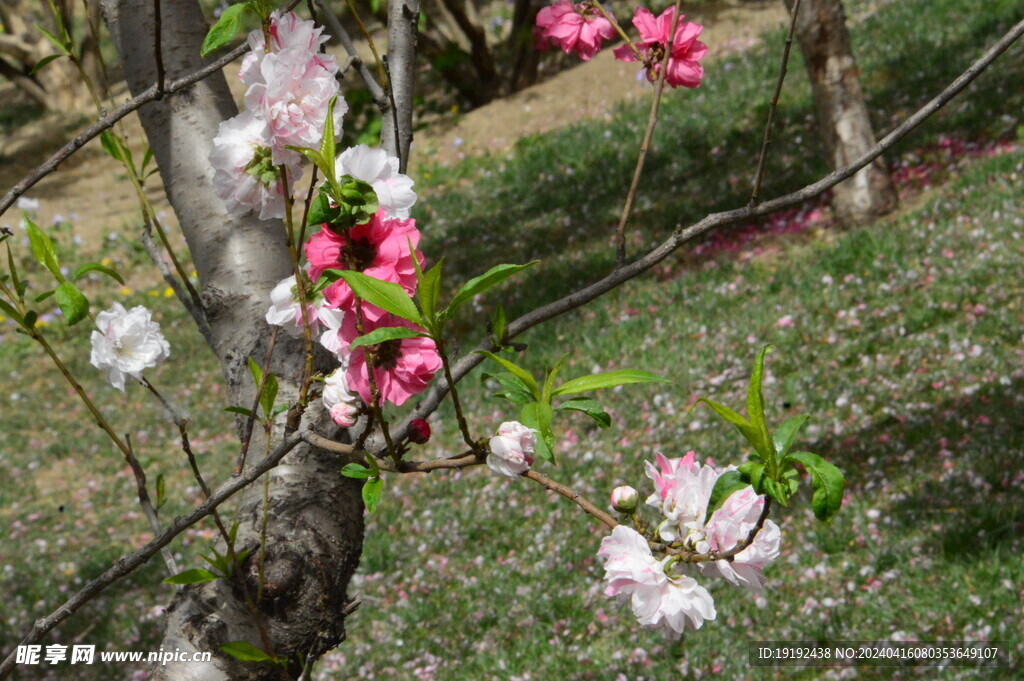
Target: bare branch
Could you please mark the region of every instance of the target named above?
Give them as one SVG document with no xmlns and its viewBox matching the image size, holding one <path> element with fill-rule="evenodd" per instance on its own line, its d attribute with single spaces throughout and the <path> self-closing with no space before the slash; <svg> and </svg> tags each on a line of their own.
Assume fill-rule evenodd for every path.
<svg viewBox="0 0 1024 681">
<path fill-rule="evenodd" d="M 132 448 L 130 435 L 125 435 L 130 450 L 125 457 L 131 469 L 136 482 L 139 503 L 155 536 L 161 535 L 161 531 L 157 511 L 153 505 L 147 489 L 147 482 L 145 473 Z M 161 553 L 170 576 L 178 574 L 179 570 L 172 553 L 167 547 L 162 547 Z"/>
<path fill-rule="evenodd" d="M 553 480 L 534 470 L 529 470 L 522 476 L 534 481 L 548 489 L 565 497 L 576 504 L 586 512 L 599 520 L 610 528 L 615 528 L 619 523 L 609 514 L 603 511 L 587 500 L 578 492 L 567 486 Z"/>
<path fill-rule="evenodd" d="M 91 581 L 53 612 L 36 621 L 32 629 L 18 645 L 31 645 L 41 640 L 43 636 L 109 587 L 145 563 L 186 529 L 213 513 L 219 506 L 236 493 L 251 484 L 267 471 L 275 467 L 302 439 L 302 433 L 297 432 L 288 436 L 266 457 L 240 477 L 230 479 L 220 487 L 202 504 L 187 515 L 178 517 L 160 534 L 139 550 L 121 557 L 99 577 Z M 7 678 L 15 667 L 15 654 L 13 650 L 0 665 L 0 681 Z"/>
<path fill-rule="evenodd" d="M 381 85 L 377 80 L 358 54 L 351 37 L 332 11 L 328 8 L 323 0 L 315 0 L 316 4 L 332 35 L 340 43 L 349 56 L 350 64 L 356 67 L 357 71 L 367 88 L 377 107 L 384 113 L 389 104 L 388 99 Z"/>
</svg>

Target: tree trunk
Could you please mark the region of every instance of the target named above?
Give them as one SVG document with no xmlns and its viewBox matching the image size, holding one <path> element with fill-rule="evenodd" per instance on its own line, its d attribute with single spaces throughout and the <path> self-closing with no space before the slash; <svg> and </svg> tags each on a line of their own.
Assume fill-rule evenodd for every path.
<svg viewBox="0 0 1024 681">
<path fill-rule="evenodd" d="M 265 651 L 290 660 L 287 676 L 298 677 L 298 655 L 317 657 L 343 641 L 348 582 L 357 565 L 362 546 L 363 524 L 359 482 L 338 475 L 343 461 L 328 452 L 302 446 L 292 451 L 270 475 L 263 599 L 256 605 L 263 632 L 245 598 L 256 593 L 260 530 L 264 510 L 262 483 L 247 488 L 240 503 L 237 550 L 252 550 L 237 578 L 189 586 L 179 591 L 169 608 L 163 650 L 213 651 L 212 663 L 174 662 L 154 669 L 156 680 L 282 679 L 282 670 L 265 663 L 239 662 L 219 651 L 222 643 L 244 640 L 265 650 L 264 632 L 272 650 Z M 279 222 L 229 218 L 212 187 L 208 158 L 219 123 L 237 112 L 221 72 L 184 91 L 143 107 L 139 113 L 170 200 L 184 233 L 201 283 L 201 296 L 213 334 L 212 346 L 222 365 L 232 405 L 251 405 L 255 388 L 245 365 L 249 355 L 262 365 L 271 335 L 264 318 L 272 286 L 293 272 L 283 225 Z M 134 0 L 103 0 L 103 12 L 133 95 L 156 83 L 153 3 Z M 196 0 L 162 2 L 163 56 L 168 81 L 195 70 L 204 64 L 198 53 L 208 27 Z M 280 403 L 295 401 L 304 366 L 302 343 L 282 335 L 277 339 L 271 369 L 280 379 Z M 322 433 L 337 435 L 318 400 L 313 400 L 304 418 Z M 258 460 L 268 444 L 257 426 L 250 450 L 250 460 Z M 318 356 L 316 370 L 331 370 L 326 354 Z"/>
<path fill-rule="evenodd" d="M 853 56 L 841 0 L 802 0 L 797 16 L 796 33 L 810 79 L 819 127 L 834 168 L 842 167 L 874 146 L 876 141 L 859 82 L 859 72 Z M 847 224 L 861 224 L 891 211 L 897 206 L 897 196 L 884 160 L 880 158 L 834 189 L 834 207 L 840 220 Z M 796 0 L 784 0 L 791 12 Z"/>
</svg>

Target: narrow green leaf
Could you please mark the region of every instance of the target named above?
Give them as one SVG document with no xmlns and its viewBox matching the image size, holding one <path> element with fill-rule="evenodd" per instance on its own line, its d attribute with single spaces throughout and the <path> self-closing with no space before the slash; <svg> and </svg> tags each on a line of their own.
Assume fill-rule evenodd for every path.
<svg viewBox="0 0 1024 681">
<path fill-rule="evenodd" d="M 769 460 L 775 460 L 774 446 L 770 447 L 772 440 L 768 430 L 764 408 L 762 386 L 765 356 L 772 347 L 771 345 L 765 345 L 756 356 L 754 369 L 749 382 L 747 398 L 747 416 L 751 424 L 758 432 L 758 440 L 763 443 L 762 448 L 757 449 Z"/>
<path fill-rule="evenodd" d="M 10 304 L 6 301 L 0 298 L 0 311 L 2 311 L 9 317 L 17 323 L 24 326 L 24 319 L 20 313 Z"/>
<path fill-rule="evenodd" d="M 524 383 L 533 397 L 538 400 L 542 397 L 538 384 L 532 375 L 524 369 L 513 363 L 493 353 L 485 351 L 474 351 L 485 356 L 501 365 Z"/>
<path fill-rule="evenodd" d="M 274 658 L 252 644 L 245 641 L 235 641 L 226 643 L 220 645 L 221 650 L 236 659 L 242 661 L 260 662 L 261 661 L 273 661 Z"/>
<path fill-rule="evenodd" d="M 25 216 L 26 226 L 32 252 L 38 262 L 46 267 L 60 284 L 65 281 L 60 269 L 58 257 L 52 241 L 31 219 Z"/>
<path fill-rule="evenodd" d="M 445 317 L 449 317 L 462 305 L 477 295 L 482 293 L 521 271 L 538 263 L 539 259 L 522 265 L 508 264 L 501 264 L 493 267 L 485 273 L 466 282 L 456 294 L 444 313 Z"/>
<path fill-rule="evenodd" d="M 542 389 L 542 394 L 541 401 L 551 404 L 553 395 L 552 394 L 554 383 L 568 354 L 566 353 L 561 356 L 554 366 L 547 373 Z"/>
<path fill-rule="evenodd" d="M 12 282 L 14 286 L 15 292 L 19 299 L 24 300 L 24 292 L 27 286 L 27 282 L 21 281 L 15 261 L 9 243 L 6 247 L 10 274 L 12 278 Z"/>
<path fill-rule="evenodd" d="M 130 149 L 126 146 L 123 140 L 117 135 L 109 130 L 105 130 L 100 136 L 102 147 L 109 156 L 122 163 L 125 167 L 129 169 L 134 176 L 138 176 Z"/>
<path fill-rule="evenodd" d="M 260 397 L 260 402 L 264 413 L 268 420 L 270 420 L 279 387 L 278 379 L 273 373 L 269 373 L 266 377 L 263 391 Z"/>
<path fill-rule="evenodd" d="M 801 415 L 786 420 L 776 429 L 772 436 L 773 444 L 777 455 L 780 459 L 786 455 L 792 446 L 800 430 L 809 417 L 805 415 Z"/>
<path fill-rule="evenodd" d="M 345 477 L 360 479 L 371 478 L 372 472 L 371 470 L 357 463 L 348 463 L 341 470 L 341 475 Z"/>
<path fill-rule="evenodd" d="M 67 42 L 58 38 L 48 30 L 41 25 L 37 25 L 38 30 L 52 43 L 61 54 L 63 56 L 70 56 L 70 47 Z"/>
<path fill-rule="evenodd" d="M 219 576 L 208 570 L 199 568 L 189 569 L 163 580 L 164 583 L 180 585 L 206 582 L 218 579 Z"/>
<path fill-rule="evenodd" d="M 247 408 L 238 406 L 229 406 L 223 410 L 232 413 L 240 414 L 247 417 L 254 417 L 254 416 L 251 410 Z"/>
<path fill-rule="evenodd" d="M 520 421 L 525 425 L 538 431 L 538 435 L 535 450 L 539 457 L 552 463 L 555 461 L 553 449 L 555 444 L 555 438 L 552 428 L 553 411 L 550 404 L 542 402 L 532 402 L 521 409 Z"/>
<path fill-rule="evenodd" d="M 157 475 L 156 484 L 156 507 L 158 511 L 163 506 L 166 501 L 166 485 L 164 476 L 162 473 Z"/>
<path fill-rule="evenodd" d="M 262 369 L 251 356 L 247 356 L 247 363 L 254 380 L 254 384 L 257 388 L 260 385 L 263 373 Z"/>
<path fill-rule="evenodd" d="M 576 397 L 565 401 L 555 407 L 555 411 L 562 410 L 571 410 L 583 413 L 591 417 L 598 423 L 601 428 L 608 428 L 611 424 L 611 417 L 603 409 L 602 405 L 597 401 L 591 398 L 583 397 Z"/>
<path fill-rule="evenodd" d="M 53 54 L 42 58 L 34 65 L 29 74 L 30 76 L 34 76 L 44 67 L 51 62 L 64 56 L 63 54 Z"/>
<path fill-rule="evenodd" d="M 552 396 L 574 394 L 629 384 L 640 383 L 671 383 L 667 379 L 645 371 L 626 369 L 584 376 L 570 380 L 553 390 Z"/>
<path fill-rule="evenodd" d="M 813 491 L 812 500 L 812 509 L 815 515 L 820 521 L 829 522 L 841 508 L 845 485 L 845 477 L 839 469 L 816 454 L 808 452 L 797 452 L 789 454 L 786 458 L 786 462 L 795 461 L 803 465 L 811 475 Z"/>
<path fill-rule="evenodd" d="M 420 278 L 417 290 L 417 296 L 424 318 L 432 322 L 435 320 L 441 289 L 440 283 L 442 271 L 443 258 Z M 413 258 L 415 264 L 417 258 Z"/>
<path fill-rule="evenodd" d="M 336 152 L 336 146 L 334 124 L 334 111 L 338 96 L 334 95 L 329 101 L 327 109 L 327 113 L 324 122 L 324 129 L 319 150 L 325 166 L 321 169 L 332 182 L 337 179 L 335 170 Z"/>
<path fill-rule="evenodd" d="M 402 286 L 398 284 L 379 280 L 359 272 L 349 271 L 339 271 L 340 277 L 346 281 L 358 297 L 395 315 L 422 326 L 422 319 L 414 303 Z"/>
<path fill-rule="evenodd" d="M 200 53 L 203 57 L 230 42 L 240 30 L 242 17 L 248 8 L 247 2 L 228 6 L 221 14 L 217 21 L 209 30 L 202 44 Z"/>
<path fill-rule="evenodd" d="M 382 496 L 383 481 L 380 477 L 369 479 L 364 483 L 362 490 L 362 498 L 367 511 L 370 514 L 374 513 L 378 506 Z"/>
<path fill-rule="evenodd" d="M 74 273 L 73 280 L 76 281 L 88 274 L 92 272 L 100 273 L 110 277 L 122 285 L 125 285 L 125 281 L 115 270 L 96 263 L 88 263 L 78 268 Z"/>
<path fill-rule="evenodd" d="M 406 327 L 382 327 L 361 336 L 353 340 L 349 347 L 350 351 L 359 347 L 376 345 L 388 341 L 405 339 L 417 337 L 423 337 L 425 334 Z"/>
<path fill-rule="evenodd" d="M 63 314 L 66 323 L 70 326 L 78 323 L 87 317 L 89 309 L 89 301 L 73 282 L 65 281 L 56 288 L 54 295 L 57 303 Z"/>
<path fill-rule="evenodd" d="M 765 475 L 763 482 L 765 493 L 784 507 L 788 506 L 788 501 L 789 497 L 788 490 L 788 486 Z"/>
<path fill-rule="evenodd" d="M 51 297 L 55 294 L 55 289 L 51 289 L 42 293 L 35 297 L 35 302 L 39 303 Z"/>
<path fill-rule="evenodd" d="M 761 432 L 745 418 L 726 406 L 701 397 L 698 401 L 708 405 L 723 419 L 734 426 L 752 446 L 759 457 L 766 461 L 771 453 L 767 448 L 772 446 L 762 439 Z"/>
<path fill-rule="evenodd" d="M 491 394 L 494 398 L 504 399 L 521 408 L 526 405 L 534 401 L 534 397 L 526 393 L 517 391 L 509 391 L 503 390 Z"/>
<path fill-rule="evenodd" d="M 325 176 L 330 184 L 335 184 L 332 176 L 327 174 L 333 170 L 334 165 L 333 158 L 329 163 L 319 151 L 306 147 L 288 145 L 286 148 L 300 153 L 307 157 Z"/>
<path fill-rule="evenodd" d="M 507 324 L 506 315 L 503 305 L 499 303 L 495 308 L 491 323 L 491 333 L 496 343 L 503 344 Z"/>
<path fill-rule="evenodd" d="M 504 390 L 493 394 L 496 397 L 500 397 L 516 404 L 521 407 L 537 399 L 531 394 L 530 389 L 520 378 L 509 372 L 503 372 L 496 374 L 482 373 L 482 379 L 486 380 L 488 379 L 495 380 Z"/>
<path fill-rule="evenodd" d="M 240 524 L 236 519 L 233 523 L 228 533 L 228 540 L 230 545 L 233 547 L 237 539 L 237 534 L 239 530 Z"/>
<path fill-rule="evenodd" d="M 724 504 L 724 503 L 733 493 L 750 486 L 750 483 L 745 480 L 743 474 L 738 470 L 732 470 L 724 473 L 719 476 L 709 498 L 708 506 L 705 518 L 705 523 L 709 521 L 713 513 Z"/>
</svg>

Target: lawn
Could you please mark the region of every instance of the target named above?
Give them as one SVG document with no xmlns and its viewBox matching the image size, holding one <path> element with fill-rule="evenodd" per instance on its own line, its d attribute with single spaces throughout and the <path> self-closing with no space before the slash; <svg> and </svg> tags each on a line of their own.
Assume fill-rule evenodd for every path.
<svg viewBox="0 0 1024 681">
<path fill-rule="evenodd" d="M 949 110 L 891 154 L 905 204 L 899 213 L 867 227 L 839 231 L 821 202 L 704 240 L 601 302 L 524 334 L 528 349 L 516 359 L 537 372 L 567 352 L 566 377 L 622 366 L 656 371 L 673 381 L 664 387 L 631 386 L 601 396 L 615 422 L 605 431 L 578 416 L 557 421 L 559 466 L 544 471 L 602 504 L 613 486 L 630 483 L 647 493 L 642 464 L 659 451 L 676 458 L 692 449 L 720 466 L 743 461 L 747 452 L 736 434 L 693 401 L 702 395 L 738 407 L 756 350 L 771 342 L 765 388 L 770 417 L 811 416 L 801 446 L 838 464 L 849 479 L 845 506 L 830 527 L 813 521 L 805 498 L 774 516 L 783 528 L 782 557 L 766 571 L 769 585 L 759 597 L 710 581 L 719 616 L 680 644 L 637 626 L 628 610 L 603 596 L 597 549 L 604 528 L 563 500 L 524 480 L 511 482 L 484 469 L 387 480 L 384 501 L 369 523 L 362 565 L 350 591 L 363 603 L 349 622 L 349 640 L 317 666 L 319 678 L 474 680 L 803 679 L 1018 679 L 1021 669 L 757 668 L 747 665 L 747 642 L 761 640 L 1007 640 L 1019 666 L 1024 605 L 1024 423 L 1024 313 L 1019 272 L 1024 270 L 1024 154 L 1019 137 L 1024 59 L 1018 46 Z M 610 232 L 646 114 L 641 107 L 621 110 L 613 120 L 523 140 L 511 154 L 425 171 L 419 216 L 428 258 L 445 254 L 447 278 L 454 284 L 497 262 L 543 259 L 532 275 L 481 300 L 480 311 L 456 328 L 464 351 L 474 345 L 487 311 L 500 300 L 515 315 L 600 276 L 611 264 Z M 9 650 L 36 618 L 149 535 L 127 467 L 35 350 L 6 323 L 0 326 L 0 365 L 6 373 L 0 485 L 1 650 Z M 758 48 L 745 56 L 715 63 L 700 91 L 670 93 L 648 169 L 630 246 L 633 254 L 708 211 L 745 204 L 776 62 L 772 49 Z M 1018 2 L 968 0 L 849 2 L 866 88 L 880 128 L 925 101 L 1021 14 Z M 97 281 L 89 289 L 103 308 L 113 300 L 153 307 L 172 345 L 172 358 L 152 378 L 193 416 L 194 443 L 208 480 L 224 479 L 234 460 L 233 433 L 216 361 L 162 286 L 119 289 Z M 179 515 L 201 498 L 175 441 L 176 428 L 139 391 L 117 394 L 88 365 L 88 333 L 50 318 L 47 330 L 84 384 L 132 435 L 152 479 L 162 473 L 169 493 L 163 516 Z M 66 643 L 76 638 L 113 649 L 157 649 L 161 608 L 173 593 L 157 560 L 93 602 L 45 641 Z M 796 62 L 784 95 L 766 195 L 795 188 L 826 170 L 816 155 L 808 89 Z M 474 431 L 483 435 L 517 413 L 474 374 L 463 387 Z M 205 523 L 173 545 L 182 565 L 196 568 L 215 531 Z M 449 454 L 458 441 L 447 406 L 432 421 L 435 434 L 425 456 Z M 107 252 L 121 270 L 142 267 L 137 249 L 115 238 Z M 124 671 L 61 667 L 59 678 L 105 679 Z M 63 233 L 62 248 L 75 249 L 71 233 Z"/>
</svg>

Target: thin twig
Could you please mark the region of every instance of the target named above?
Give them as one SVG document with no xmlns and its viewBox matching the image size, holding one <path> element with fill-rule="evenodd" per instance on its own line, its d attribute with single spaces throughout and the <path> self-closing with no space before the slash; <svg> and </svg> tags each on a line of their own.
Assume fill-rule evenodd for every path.
<svg viewBox="0 0 1024 681">
<path fill-rule="evenodd" d="M 386 76 L 386 89 L 394 127 L 394 131 L 396 155 L 399 161 L 399 172 L 405 173 L 407 168 L 407 161 L 402 152 L 400 126 L 398 116 L 398 109 L 395 100 L 391 76 L 387 61 L 386 55 L 382 62 L 382 67 Z M 382 112 L 383 116 L 387 112 Z"/>
<path fill-rule="evenodd" d="M 168 287 L 174 292 L 175 296 L 193 319 L 199 331 L 210 346 L 214 346 L 213 334 L 203 309 L 195 306 L 194 299 L 186 291 L 179 280 L 173 275 L 163 258 L 161 252 L 156 245 L 152 237 L 150 219 L 144 218 L 144 228 L 141 240 L 151 260 L 157 268 Z"/>
<path fill-rule="evenodd" d="M 351 37 L 335 15 L 327 7 L 324 0 L 315 0 L 331 32 L 348 54 L 375 103 L 382 112 L 388 105 L 388 99 L 382 86 L 376 79 L 371 71 L 359 56 Z"/>
<path fill-rule="evenodd" d="M 146 474 L 134 453 L 129 433 L 125 437 L 129 450 L 125 457 L 133 473 L 136 483 L 139 502 L 155 536 L 159 536 L 162 531 L 160 527 L 157 509 L 153 505 L 147 489 Z M 167 547 L 162 547 L 161 552 L 170 577 L 180 572 L 172 553 Z"/>
<path fill-rule="evenodd" d="M 636 196 L 646 158 L 657 122 L 660 105 L 676 30 L 679 22 L 682 0 L 676 0 L 668 43 L 664 48 L 664 53 L 654 91 L 646 129 L 641 145 L 630 186 L 615 234 L 616 244 L 616 251 L 615 268 L 619 270 L 625 263 L 626 254 L 625 237 L 625 230 Z"/>
<path fill-rule="evenodd" d="M 771 101 L 756 173 L 754 185 L 749 205 L 755 205 L 758 200 L 766 165 L 768 150 L 772 140 L 771 136 L 773 129 L 779 100 L 787 70 L 789 56 L 797 22 L 797 17 L 801 0 L 795 0 L 791 13 L 792 17 L 783 52 L 782 61 L 773 97 Z"/>
<path fill-rule="evenodd" d="M 256 387 L 256 391 L 243 433 L 242 447 L 234 469 L 232 475 L 236 477 L 242 473 L 253 434 L 253 429 L 257 411 L 260 405 L 260 398 L 264 390 L 275 345 L 278 331 L 280 327 L 275 325 L 272 329 L 259 383 Z M 268 413 L 267 418 L 271 418 Z"/>
<path fill-rule="evenodd" d="M 461 402 L 451 372 L 451 364 L 446 349 L 446 342 L 440 338 L 436 344 L 440 357 L 442 361 L 445 378 L 450 388 L 454 408 L 458 425 L 464 441 L 469 446 L 471 451 L 476 452 L 478 447 L 470 432 L 461 404 Z"/>
<path fill-rule="evenodd" d="M 824 192 L 852 176 L 901 140 L 960 93 L 997 58 L 1024 34 L 1024 19 L 1017 24 L 939 94 L 891 131 L 869 150 L 853 161 L 803 188 L 757 205 L 711 214 L 688 226 L 678 225 L 666 240 L 643 256 L 597 281 L 546 305 L 536 308 L 508 324 L 505 339 L 511 339 L 537 325 L 578 308 L 620 286 L 655 266 L 684 244 L 717 228 L 773 213 L 799 204 Z M 422 396 L 415 409 L 394 429 L 396 438 L 406 437 L 409 422 L 416 418 L 425 418 L 436 410 L 448 390 L 447 383 L 437 382 Z M 458 382 L 485 359 L 482 355 L 470 353 L 454 364 L 452 370 L 454 380 Z M 478 349 L 495 351 L 494 344 L 484 343 Z"/>
<path fill-rule="evenodd" d="M 244 475 L 230 478 L 223 484 L 202 504 L 187 515 L 177 517 L 163 532 L 137 551 L 122 556 L 98 577 L 92 580 L 54 611 L 36 621 L 32 629 L 18 645 L 30 645 L 39 642 L 43 636 L 109 587 L 147 562 L 158 552 L 184 531 L 209 515 L 234 494 L 251 484 L 266 472 L 273 468 L 297 445 L 302 441 L 302 432 L 297 432 L 288 436 L 265 458 L 248 469 Z M 6 679 L 15 667 L 15 646 L 0 666 L 0 680 Z"/>
<path fill-rule="evenodd" d="M 154 50 L 155 64 L 157 72 L 157 99 L 161 99 L 164 95 L 165 81 L 165 70 L 163 62 L 162 45 L 161 46 L 162 35 L 161 0 L 153 0 L 154 4 Z"/>
<path fill-rule="evenodd" d="M 619 523 L 608 513 L 600 509 L 586 499 L 578 492 L 567 486 L 557 482 L 534 470 L 529 470 L 522 476 L 534 481 L 548 489 L 565 497 L 576 504 L 586 512 L 599 520 L 610 528 L 615 528 Z"/>
</svg>

